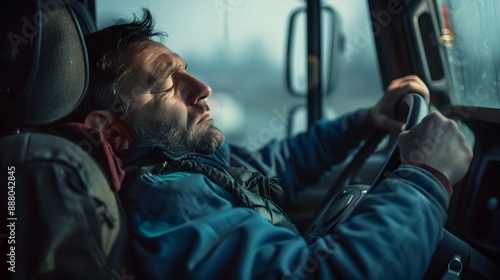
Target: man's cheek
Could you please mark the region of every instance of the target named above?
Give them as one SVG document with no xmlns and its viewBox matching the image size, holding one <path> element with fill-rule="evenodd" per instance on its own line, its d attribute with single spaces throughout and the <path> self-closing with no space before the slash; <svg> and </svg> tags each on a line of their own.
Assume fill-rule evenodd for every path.
<svg viewBox="0 0 500 280">
<path fill-rule="evenodd" d="M 152 118 L 156 121 L 160 121 L 163 123 L 167 124 L 172 127 L 185 127 L 191 124 L 192 122 L 185 113 L 183 115 L 178 109 L 174 108 L 167 108 L 163 107 L 160 112 L 156 111 L 151 111 L 150 114 Z"/>
</svg>

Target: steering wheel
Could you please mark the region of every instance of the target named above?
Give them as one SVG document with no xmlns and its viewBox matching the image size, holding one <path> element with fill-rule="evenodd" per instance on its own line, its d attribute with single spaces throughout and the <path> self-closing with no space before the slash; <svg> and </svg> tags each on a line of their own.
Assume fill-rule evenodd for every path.
<svg viewBox="0 0 500 280">
<path fill-rule="evenodd" d="M 327 233 L 332 231 L 335 226 L 346 218 L 351 211 L 355 208 L 370 188 L 375 187 L 384 177 L 387 173 L 392 171 L 399 166 L 400 162 L 399 151 L 397 144 L 394 145 L 386 161 L 375 179 L 371 185 L 355 185 L 345 186 L 346 182 L 358 171 L 364 162 L 373 152 L 382 138 L 384 137 L 385 132 L 378 130 L 366 141 L 330 188 L 328 194 L 313 219 L 306 232 L 305 237 L 309 244 L 313 243 L 317 238 L 323 236 Z M 404 130 L 408 130 L 420 122 L 429 112 L 428 105 L 425 99 L 417 94 L 414 93 L 403 96 L 397 104 L 396 109 L 398 115 L 402 113 L 407 115 Z"/>
</svg>

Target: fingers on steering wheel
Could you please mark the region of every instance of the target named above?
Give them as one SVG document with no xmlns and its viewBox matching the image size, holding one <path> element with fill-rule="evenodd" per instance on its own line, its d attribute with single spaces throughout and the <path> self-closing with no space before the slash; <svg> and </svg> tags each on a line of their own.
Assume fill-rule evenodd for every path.
<svg viewBox="0 0 500 280">
<path fill-rule="evenodd" d="M 387 87 L 386 92 L 394 94 L 390 94 L 395 98 L 399 99 L 404 95 L 410 93 L 416 93 L 424 97 L 427 102 L 429 102 L 430 98 L 429 90 L 425 84 L 418 76 L 414 75 L 409 75 L 411 76 L 406 76 L 395 80 L 391 82 L 391 84 Z"/>
<path fill-rule="evenodd" d="M 399 132 L 403 131 L 404 126 L 405 126 L 404 122 L 402 122 L 392 118 L 384 116 L 383 116 L 380 118 L 381 122 L 381 126 L 385 128 L 389 131 L 395 131 Z"/>
</svg>

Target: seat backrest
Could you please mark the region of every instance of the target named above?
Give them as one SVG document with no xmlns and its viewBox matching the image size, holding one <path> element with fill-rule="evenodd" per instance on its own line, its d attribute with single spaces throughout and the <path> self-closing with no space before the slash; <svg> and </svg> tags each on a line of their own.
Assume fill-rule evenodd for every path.
<svg viewBox="0 0 500 280">
<path fill-rule="evenodd" d="M 87 7 L 84 6 L 81 2 L 77 1 L 70 1 L 69 4 L 70 4 L 72 9 L 75 14 L 79 24 L 81 30 L 84 36 L 85 36 L 90 33 L 97 31 L 97 26 L 96 28 L 95 20 L 93 16 L 90 12 Z"/>
<path fill-rule="evenodd" d="M 102 168 L 88 152 L 92 149 L 97 149 L 101 143 L 93 141 L 74 143 L 45 127 L 64 117 L 78 106 L 86 90 L 88 75 L 88 65 L 83 38 L 74 14 L 66 1 L 35 1 L 4 1 L 0 5 L 0 181 L 5 186 L 0 193 L 0 199 L 7 202 L 1 212 L 0 250 L 1 262 L 7 265 L 8 279 L 112 279 L 116 275 L 123 275 L 128 239 L 124 216 L 115 192 L 111 189 L 109 179 Z"/>
</svg>

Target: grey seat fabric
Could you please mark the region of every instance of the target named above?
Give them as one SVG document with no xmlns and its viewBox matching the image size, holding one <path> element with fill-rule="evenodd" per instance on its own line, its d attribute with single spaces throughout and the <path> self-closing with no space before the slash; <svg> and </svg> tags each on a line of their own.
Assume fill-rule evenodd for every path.
<svg viewBox="0 0 500 280">
<path fill-rule="evenodd" d="M 79 145 L 52 133 L 48 133 L 45 127 L 63 118 L 78 106 L 86 90 L 88 75 L 87 59 L 83 38 L 74 14 L 65 1 L 4 1 L 0 6 L 0 179 L 4 187 L 0 193 L 1 204 L 0 257 L 9 278 L 4 279 L 113 279 L 113 275 L 123 275 L 128 237 L 125 221 L 118 199 L 100 165 Z"/>
<path fill-rule="evenodd" d="M 49 124 L 72 112 L 80 102 L 87 85 L 88 67 L 84 45 L 78 28 L 74 21 L 74 15 L 57 1 L 32 1 L 4 1 L 1 5 L 0 19 L 2 23 L 0 31 L 0 107 L 0 122 L 2 131 L 27 126 Z"/>
</svg>

